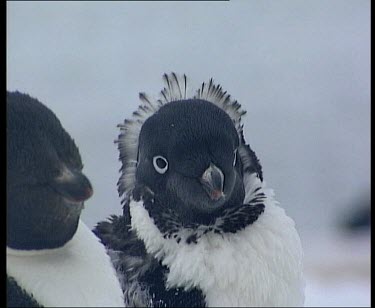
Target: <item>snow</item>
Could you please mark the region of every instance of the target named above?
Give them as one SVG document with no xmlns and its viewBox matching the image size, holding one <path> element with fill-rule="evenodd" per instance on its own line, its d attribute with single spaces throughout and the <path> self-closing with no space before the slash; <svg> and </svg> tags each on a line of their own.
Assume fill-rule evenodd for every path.
<svg viewBox="0 0 375 308">
<path fill-rule="evenodd" d="M 361 234 L 348 236 L 333 234 L 329 234 L 323 237 L 318 237 L 311 239 L 306 243 L 309 243 L 305 250 L 306 294 L 305 307 L 370 307 L 370 238 L 369 234 Z"/>
<path fill-rule="evenodd" d="M 317 280 L 313 278 L 308 278 L 307 282 L 305 306 L 308 307 L 370 307 L 370 286 L 368 282 L 361 280 L 349 279 L 344 281 L 333 283 L 328 283 Z"/>
</svg>

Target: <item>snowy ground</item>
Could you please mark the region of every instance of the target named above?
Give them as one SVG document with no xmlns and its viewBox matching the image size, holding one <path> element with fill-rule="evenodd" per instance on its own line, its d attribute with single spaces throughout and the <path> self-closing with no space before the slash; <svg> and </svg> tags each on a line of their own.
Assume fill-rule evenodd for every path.
<svg viewBox="0 0 375 308">
<path fill-rule="evenodd" d="M 308 277 L 306 289 L 306 297 L 305 306 L 308 307 L 370 307 L 370 287 L 369 283 L 362 280 L 356 280 L 348 279 L 344 281 L 332 283 L 324 283 Z"/>
<path fill-rule="evenodd" d="M 327 237 L 318 237 L 305 244 L 305 270 L 307 283 L 306 288 L 306 299 L 305 306 L 310 307 L 370 307 L 370 237 L 367 233 L 366 235 L 350 236 L 345 236 L 331 235 Z"/>
</svg>

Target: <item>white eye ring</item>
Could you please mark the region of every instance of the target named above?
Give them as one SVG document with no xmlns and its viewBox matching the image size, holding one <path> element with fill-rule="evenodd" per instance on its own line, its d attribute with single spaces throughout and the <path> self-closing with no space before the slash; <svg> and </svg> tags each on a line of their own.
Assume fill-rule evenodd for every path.
<svg viewBox="0 0 375 308">
<path fill-rule="evenodd" d="M 163 174 L 168 170 L 168 163 L 167 159 L 162 156 L 158 155 L 153 157 L 153 165 L 155 169 L 158 173 Z"/>
<path fill-rule="evenodd" d="M 237 149 L 235 149 L 234 152 L 234 157 L 233 166 L 237 165 L 236 164 L 237 156 Z"/>
</svg>

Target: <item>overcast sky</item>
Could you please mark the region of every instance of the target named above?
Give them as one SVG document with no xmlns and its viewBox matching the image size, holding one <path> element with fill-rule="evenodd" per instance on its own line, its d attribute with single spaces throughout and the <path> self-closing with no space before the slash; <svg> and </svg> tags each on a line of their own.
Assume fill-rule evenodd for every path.
<svg viewBox="0 0 375 308">
<path fill-rule="evenodd" d="M 289 215 L 293 217 L 301 232 L 317 232 L 333 224 L 338 215 L 363 195 L 369 197 L 370 169 L 370 1 L 364 0 L 260 1 L 245 0 L 225 2 L 120 2 L 7 2 L 7 88 L 27 93 L 43 102 L 56 114 L 78 145 L 85 166 L 84 170 L 94 186 L 94 195 L 87 203 L 82 217 L 90 226 L 114 213 L 122 213 L 116 187 L 120 166 L 117 149 L 113 142 L 118 136 L 117 126 L 138 107 L 138 92 L 143 91 L 156 98 L 163 86 L 161 77 L 164 72 L 186 73 L 193 84 L 192 89 L 212 77 L 249 111 L 244 119 L 245 137 L 262 162 L 266 183 L 275 190 L 276 196 Z"/>
</svg>

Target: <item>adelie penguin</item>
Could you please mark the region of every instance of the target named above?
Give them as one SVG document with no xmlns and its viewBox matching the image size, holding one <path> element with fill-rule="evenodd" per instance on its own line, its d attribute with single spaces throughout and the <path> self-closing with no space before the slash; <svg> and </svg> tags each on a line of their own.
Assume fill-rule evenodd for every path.
<svg viewBox="0 0 375 308">
<path fill-rule="evenodd" d="M 39 306 L 52 307 L 115 307 L 124 306 L 123 294 L 117 276 L 110 259 L 100 241 L 79 218 L 85 201 L 92 195 L 93 189 L 88 179 L 82 172 L 83 165 L 78 149 L 53 112 L 37 100 L 19 92 L 7 92 L 7 253 L 7 307 L 35 307 Z"/>
<path fill-rule="evenodd" d="M 304 285 L 301 242 L 293 221 L 278 204 L 271 189 L 267 188 L 263 179 L 262 167 L 255 153 L 245 141 L 242 118 L 245 113 L 240 104 L 211 79 L 208 83 L 203 83 L 194 95 L 189 96 L 186 76 L 179 77 L 173 73 L 164 76 L 166 87 L 161 91 L 160 100 L 152 100 L 145 93 L 140 93 L 141 104 L 130 119 L 119 125 L 120 133 L 117 141 L 122 165 L 118 188 L 123 204 L 123 215 L 110 217 L 107 221 L 100 222 L 94 231 L 107 247 L 121 280 L 126 305 L 145 307 L 199 307 L 302 306 L 304 302 Z"/>
</svg>

